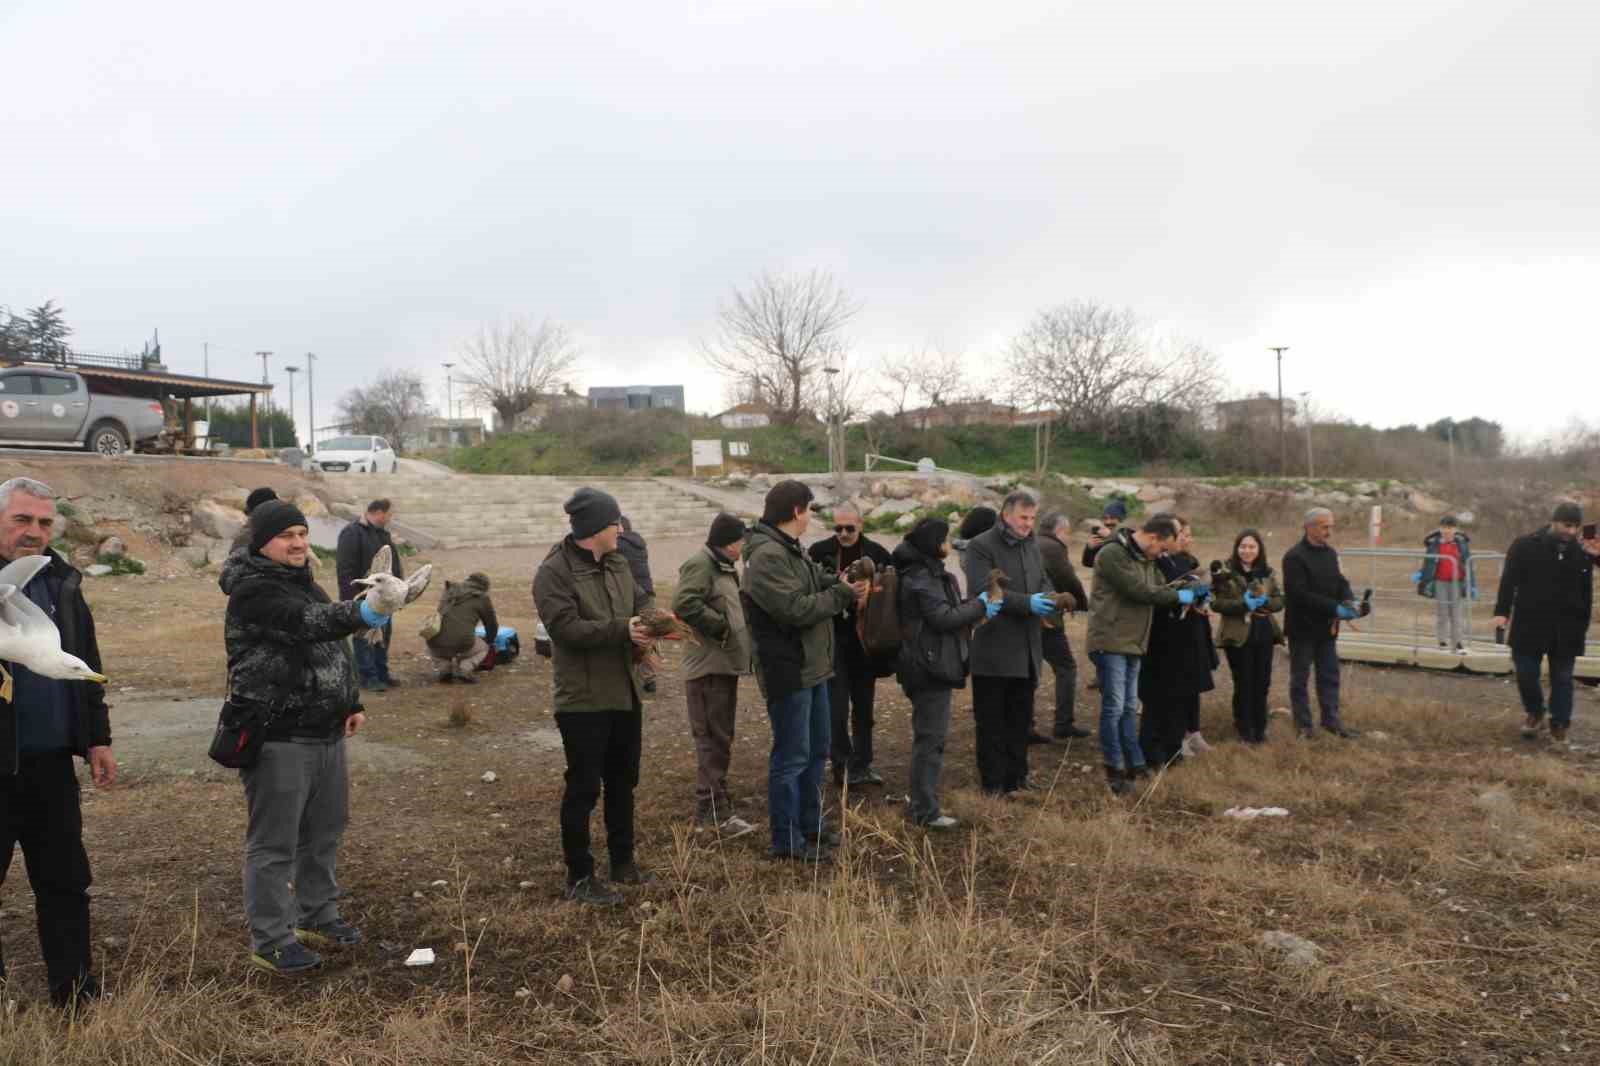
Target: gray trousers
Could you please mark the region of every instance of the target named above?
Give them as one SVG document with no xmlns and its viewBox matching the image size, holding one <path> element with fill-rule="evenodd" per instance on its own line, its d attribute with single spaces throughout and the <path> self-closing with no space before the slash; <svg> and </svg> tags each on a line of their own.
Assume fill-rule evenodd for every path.
<svg viewBox="0 0 1600 1066">
<path fill-rule="evenodd" d="M 909 783 L 910 812 L 913 822 L 923 824 L 940 816 L 938 789 L 951 714 L 952 690 L 937 688 L 908 693 L 912 706 L 912 725 L 913 737 Z"/>
<path fill-rule="evenodd" d="M 254 952 L 284 947 L 294 940 L 293 929 L 323 925 L 339 919 L 335 870 L 338 845 L 348 822 L 348 776 L 345 746 L 342 739 L 329 742 L 265 742 L 257 765 L 241 771 L 247 806 L 247 828 L 243 880 L 243 896 Z"/>
<path fill-rule="evenodd" d="M 1050 666 L 1054 677 L 1054 711 L 1053 730 L 1058 736 L 1074 726 L 1078 670 L 1067 635 L 1062 629 L 1044 629 L 1043 634 L 1043 657 Z"/>
<path fill-rule="evenodd" d="M 1436 582 L 1435 588 L 1436 620 L 1437 641 L 1452 648 L 1466 643 L 1468 630 L 1467 613 L 1470 608 L 1470 601 L 1464 584 L 1456 581 Z"/>
<path fill-rule="evenodd" d="M 1292 714 L 1298 730 L 1310 730 L 1313 726 L 1308 685 L 1314 675 L 1321 722 L 1325 728 L 1336 729 L 1342 725 L 1340 715 L 1340 666 L 1336 639 L 1331 634 L 1325 637 L 1307 638 L 1290 638 L 1290 669 L 1289 692 Z"/>
</svg>

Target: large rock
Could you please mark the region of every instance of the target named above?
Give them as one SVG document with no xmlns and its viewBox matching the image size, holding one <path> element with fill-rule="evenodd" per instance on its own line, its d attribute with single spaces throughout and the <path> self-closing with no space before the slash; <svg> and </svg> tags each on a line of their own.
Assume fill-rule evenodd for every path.
<svg viewBox="0 0 1600 1066">
<path fill-rule="evenodd" d="M 205 536 L 224 541 L 231 541 L 245 525 L 245 519 L 242 510 L 236 510 L 218 502 L 213 499 L 204 499 L 195 504 L 191 512 L 191 523 L 194 529 Z"/>
<path fill-rule="evenodd" d="M 117 558 L 126 554 L 126 545 L 120 537 L 114 535 L 105 537 L 96 547 L 96 557 L 106 557 Z"/>
<path fill-rule="evenodd" d="M 1306 939 L 1282 930 L 1273 930 L 1262 933 L 1260 940 L 1263 946 L 1280 954 L 1284 962 L 1294 968 L 1304 970 L 1316 967 L 1320 962 L 1321 950 L 1319 946 Z"/>
<path fill-rule="evenodd" d="M 1163 513 L 1176 513 L 1178 509 L 1177 500 L 1169 498 L 1159 498 L 1147 502 L 1146 513 L 1150 514 Z"/>
<path fill-rule="evenodd" d="M 875 518 L 885 515 L 902 515 L 917 509 L 920 505 L 916 499 L 906 498 L 902 499 L 887 499 L 878 504 L 867 517 Z"/>
<path fill-rule="evenodd" d="M 1407 499 L 1407 504 L 1414 511 L 1424 516 L 1435 517 L 1444 515 L 1449 509 L 1446 503 L 1419 490 L 1412 490 Z"/>
<path fill-rule="evenodd" d="M 918 515 L 913 512 L 908 512 L 900 516 L 895 523 L 896 530 L 904 531 L 908 530 L 916 524 L 919 519 Z"/>
<path fill-rule="evenodd" d="M 1147 485 L 1140 488 L 1135 495 L 1137 499 L 1143 502 L 1152 504 L 1158 501 L 1171 500 L 1176 494 L 1175 490 L 1168 486 L 1162 485 Z"/>
<path fill-rule="evenodd" d="M 885 481 L 883 495 L 894 500 L 904 500 L 913 498 L 917 496 L 922 486 L 919 480 L 908 478 L 896 478 Z"/>
<path fill-rule="evenodd" d="M 330 511 L 319 497 L 311 494 L 303 494 L 293 498 L 293 503 L 308 517 L 330 517 Z"/>
</svg>

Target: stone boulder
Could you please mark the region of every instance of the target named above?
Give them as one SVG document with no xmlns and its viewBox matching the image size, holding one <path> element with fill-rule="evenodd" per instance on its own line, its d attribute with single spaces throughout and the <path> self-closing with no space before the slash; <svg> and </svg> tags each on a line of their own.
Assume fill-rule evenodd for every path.
<svg viewBox="0 0 1600 1066">
<path fill-rule="evenodd" d="M 204 499 L 195 504 L 190 515 L 191 524 L 194 530 L 207 537 L 230 542 L 244 526 L 246 520 L 242 510 L 234 509 L 212 499 Z"/>
<path fill-rule="evenodd" d="M 1419 490 L 1412 490 L 1407 497 L 1407 506 L 1416 513 L 1429 517 L 1440 517 L 1449 511 L 1448 504 Z"/>
<path fill-rule="evenodd" d="M 1138 500 L 1152 505 L 1156 502 L 1169 500 L 1176 496 L 1176 491 L 1169 486 L 1161 485 L 1147 485 L 1140 488 L 1135 495 Z M 1158 509 L 1152 506 L 1152 510 Z"/>
<path fill-rule="evenodd" d="M 873 508 L 867 517 L 876 518 L 886 515 L 900 516 L 916 510 L 920 505 L 917 500 L 908 498 L 895 499 L 891 498 L 883 501 Z"/>
<path fill-rule="evenodd" d="M 895 529 L 903 532 L 908 530 L 914 526 L 919 520 L 919 516 L 913 512 L 908 512 L 900 516 L 895 523 Z"/>
<path fill-rule="evenodd" d="M 302 494 L 293 498 L 293 502 L 308 518 L 315 517 L 330 517 L 330 511 L 320 498 L 311 494 Z"/>
<path fill-rule="evenodd" d="M 97 558 L 102 557 L 118 558 L 126 555 L 126 545 L 120 537 L 113 535 L 106 537 L 99 542 L 96 548 L 95 554 Z"/>
<path fill-rule="evenodd" d="M 918 480 L 910 478 L 897 478 L 888 480 L 885 484 L 884 496 L 893 500 L 903 500 L 916 498 L 922 485 Z"/>
</svg>

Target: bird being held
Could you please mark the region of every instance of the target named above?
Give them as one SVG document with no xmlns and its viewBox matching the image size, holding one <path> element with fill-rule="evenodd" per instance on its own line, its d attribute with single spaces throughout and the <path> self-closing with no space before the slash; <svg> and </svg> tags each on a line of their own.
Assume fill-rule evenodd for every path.
<svg viewBox="0 0 1600 1066">
<path fill-rule="evenodd" d="M 432 564 L 421 566 L 408 582 L 392 575 L 392 549 L 386 544 L 375 555 L 366 577 L 354 580 L 353 584 L 366 586 L 356 599 L 364 599 L 373 611 L 384 616 L 391 616 L 421 595 L 431 578 Z M 377 644 L 383 641 L 383 632 L 378 629 L 369 629 L 363 637 L 368 643 Z"/>
<path fill-rule="evenodd" d="M 29 582 L 50 564 L 51 556 L 23 556 L 0 569 L 0 659 L 20 664 L 41 676 L 60 680 L 87 681 L 104 684 L 108 678 L 92 669 L 80 659 L 61 650 L 59 630 L 49 616 L 22 591 Z M 13 677 L 0 665 L 0 698 L 9 703 L 13 695 Z"/>
</svg>

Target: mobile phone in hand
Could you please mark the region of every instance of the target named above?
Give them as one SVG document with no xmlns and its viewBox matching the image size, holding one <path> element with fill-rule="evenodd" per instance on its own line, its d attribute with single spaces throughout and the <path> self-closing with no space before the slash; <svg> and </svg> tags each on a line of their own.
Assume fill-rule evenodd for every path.
<svg viewBox="0 0 1600 1066">
<path fill-rule="evenodd" d="M 1582 525 L 1581 535 L 1584 540 L 1592 540 L 1596 538 L 1597 534 L 1597 524 L 1593 523 Z"/>
</svg>

